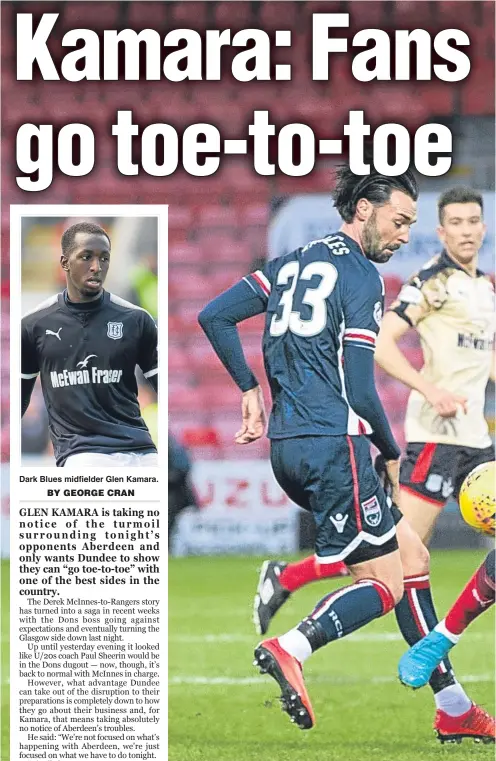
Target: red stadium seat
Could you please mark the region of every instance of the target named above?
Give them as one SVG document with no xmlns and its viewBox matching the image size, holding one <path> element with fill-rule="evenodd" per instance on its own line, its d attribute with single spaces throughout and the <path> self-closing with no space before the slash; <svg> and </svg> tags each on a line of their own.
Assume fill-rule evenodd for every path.
<svg viewBox="0 0 496 761">
<path fill-rule="evenodd" d="M 431 10 L 431 3 L 427 2 L 420 2 L 417 0 L 397 0 L 394 4 L 394 13 L 393 17 L 396 28 L 403 29 L 428 28 L 433 25 L 433 16 Z"/>
<path fill-rule="evenodd" d="M 240 269 L 234 265 L 233 267 L 225 266 L 223 267 L 211 268 L 208 274 L 208 278 L 212 291 L 212 296 L 215 296 L 236 284 L 244 275 L 248 274 L 247 269 Z"/>
<path fill-rule="evenodd" d="M 300 17 L 300 4 L 293 1 L 278 0 L 280 2 L 262 2 L 260 5 L 258 22 L 257 26 L 269 32 L 281 29 L 293 29 L 298 25 Z"/>
<path fill-rule="evenodd" d="M 87 2 L 74 2 L 64 3 L 62 27 L 65 30 L 80 28 L 88 28 L 88 14 L 91 13 L 90 28 L 96 31 L 102 31 L 106 29 L 117 29 L 120 15 L 120 3 L 99 3 L 98 8 L 98 12 L 92 14 L 89 8 Z"/>
<path fill-rule="evenodd" d="M 358 0 L 354 0 L 354 2 L 349 3 L 346 10 L 350 13 L 350 26 L 352 32 L 363 29 L 368 28 L 382 29 L 384 25 L 388 22 L 389 14 L 384 12 L 384 4 L 380 2 L 371 2 L 368 0 L 365 2 Z"/>
<path fill-rule="evenodd" d="M 240 207 L 241 226 L 258 226 L 266 228 L 270 217 L 270 209 L 268 203 L 251 203 Z"/>
<path fill-rule="evenodd" d="M 216 293 L 215 287 L 211 279 L 207 277 L 195 267 L 189 266 L 183 266 L 175 264 L 170 266 L 168 276 L 170 290 L 174 299 L 194 299 L 206 302 L 212 298 Z"/>
<path fill-rule="evenodd" d="M 477 116 L 490 116 L 494 115 L 494 94 L 488 84 L 488 82 L 494 81 L 494 62 L 488 61 L 488 65 L 484 70 L 480 69 L 476 74 L 471 73 L 462 87 L 461 102 L 461 110 L 463 114 Z"/>
<path fill-rule="evenodd" d="M 182 301 L 177 303 L 175 307 L 175 317 L 180 319 L 181 333 L 184 338 L 195 336 L 200 336 L 203 338 L 204 335 L 202 330 L 198 323 L 198 315 L 209 299 L 206 299 L 201 301 L 193 303 L 188 301 L 186 302 Z"/>
<path fill-rule="evenodd" d="M 398 276 L 393 274 L 389 274 L 384 276 L 385 293 L 385 299 L 387 303 L 391 303 L 397 296 L 403 285 L 403 280 Z"/>
<path fill-rule="evenodd" d="M 206 229 L 228 227 L 235 227 L 238 221 L 235 209 L 227 206 L 215 205 L 205 206 L 200 208 L 198 217 L 199 227 Z"/>
<path fill-rule="evenodd" d="M 214 239 L 214 244 L 212 244 L 207 237 L 203 243 L 205 254 L 209 261 L 217 263 L 223 262 L 234 265 L 239 273 L 246 274 L 247 271 L 253 258 L 250 246 L 244 242 L 233 240 L 222 240 L 218 241 Z"/>
<path fill-rule="evenodd" d="M 212 382 L 203 381 L 201 386 L 205 407 L 211 410 L 227 410 L 235 413 L 241 410 L 241 392 L 227 374 L 225 380 L 220 376 Z"/>
<path fill-rule="evenodd" d="M 185 264 L 201 264 L 205 263 L 205 257 L 203 247 L 196 243 L 181 242 L 183 243 L 175 243 L 169 246 L 168 257 L 170 262 Z"/>
<path fill-rule="evenodd" d="M 159 30 L 166 26 L 166 8 L 167 4 L 162 2 L 150 2 L 146 0 L 141 0 L 138 2 L 133 2 L 127 3 L 128 11 L 127 26 L 136 29 L 150 28 Z"/>
<path fill-rule="evenodd" d="M 228 28 L 235 30 L 249 28 L 254 25 L 250 2 L 231 2 L 222 0 L 216 3 L 215 14 L 215 21 L 216 25 L 219 29 Z"/>
<path fill-rule="evenodd" d="M 210 263 L 227 262 L 237 267 L 240 272 L 251 262 L 251 249 L 247 244 L 236 240 L 228 234 L 213 234 L 200 238 L 199 243 L 202 249 L 204 256 L 204 261 Z"/>
<path fill-rule="evenodd" d="M 310 17 L 314 13 L 338 13 L 342 11 L 342 3 L 338 0 L 308 0 L 308 2 L 302 3 L 304 16 Z"/>
<path fill-rule="evenodd" d="M 168 210 L 168 226 L 169 230 L 188 230 L 191 225 L 193 217 L 191 209 L 186 206 L 178 206 L 175 204 L 170 204 Z"/>
<path fill-rule="evenodd" d="M 199 2 L 196 0 L 191 0 L 187 2 L 174 2 L 170 11 L 172 28 L 176 27 L 181 28 L 205 29 L 207 26 L 207 2 Z"/>
<path fill-rule="evenodd" d="M 436 15 L 436 20 L 442 24 L 443 28 L 447 28 L 454 25 L 455 21 L 462 24 L 460 28 L 464 28 L 465 24 L 470 24 L 475 18 L 475 11 L 474 7 L 476 3 L 465 0 L 437 0 L 434 7 Z"/>
<path fill-rule="evenodd" d="M 454 89 L 452 84 L 448 83 L 438 83 L 434 82 L 417 83 L 417 99 L 420 99 L 424 107 L 427 109 L 431 116 L 448 116 L 453 113 L 454 97 Z M 410 107 L 412 99 L 409 98 L 405 106 L 405 113 Z"/>
<path fill-rule="evenodd" d="M 173 383 L 169 380 L 168 389 L 168 404 L 169 410 L 174 411 L 190 412 L 203 409 L 204 399 L 200 388 L 196 387 L 186 386 L 181 383 Z"/>
<path fill-rule="evenodd" d="M 191 368 L 191 362 L 186 352 L 183 347 L 175 346 L 169 339 L 168 354 L 168 368 L 169 372 L 188 372 Z"/>
</svg>

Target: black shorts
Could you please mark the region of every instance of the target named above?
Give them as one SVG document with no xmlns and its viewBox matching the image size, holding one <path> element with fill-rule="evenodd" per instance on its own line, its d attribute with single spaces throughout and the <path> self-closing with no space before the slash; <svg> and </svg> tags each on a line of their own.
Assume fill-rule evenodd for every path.
<svg viewBox="0 0 496 761">
<path fill-rule="evenodd" d="M 493 446 L 481 449 L 444 444 L 426 443 L 411 443 L 407 445 L 405 460 L 401 463 L 400 480 L 401 486 L 428 501 L 443 506 L 448 499 L 458 499 L 460 489 L 466 477 L 476 466 L 495 459 L 495 454 Z"/>
<path fill-rule="evenodd" d="M 324 564 L 344 560 L 348 565 L 362 562 L 393 552 L 397 547 L 395 524 L 391 507 L 372 464 L 369 441 L 363 436 L 344 436 L 308 436 L 271 441 L 271 460 L 275 478 L 292 501 L 313 513 L 317 529 L 315 550 L 318 560 Z"/>
</svg>

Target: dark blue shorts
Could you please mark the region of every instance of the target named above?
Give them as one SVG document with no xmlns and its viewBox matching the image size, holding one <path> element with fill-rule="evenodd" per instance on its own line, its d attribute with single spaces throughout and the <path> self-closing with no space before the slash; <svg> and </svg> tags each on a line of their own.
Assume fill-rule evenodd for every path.
<svg viewBox="0 0 496 761">
<path fill-rule="evenodd" d="M 369 440 L 363 436 L 309 436 L 271 441 L 271 460 L 275 478 L 292 501 L 313 513 L 317 530 L 315 552 L 322 564 L 342 560 L 351 565 L 388 554 L 397 549 L 395 522 L 390 505 L 372 463 Z"/>
</svg>

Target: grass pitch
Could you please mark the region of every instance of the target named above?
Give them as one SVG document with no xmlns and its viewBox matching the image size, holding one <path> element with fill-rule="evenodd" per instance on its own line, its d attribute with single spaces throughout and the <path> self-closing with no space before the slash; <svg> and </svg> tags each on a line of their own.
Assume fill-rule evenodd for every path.
<svg viewBox="0 0 496 761">
<path fill-rule="evenodd" d="M 318 725 L 307 733 L 296 728 L 280 710 L 277 685 L 271 678 L 260 676 L 252 664 L 254 646 L 259 642 L 251 621 L 251 609 L 261 558 L 223 557 L 170 559 L 169 569 L 169 761 L 365 761 L 428 761 L 440 759 L 494 759 L 494 746 L 482 746 L 466 740 L 460 745 L 440 745 L 432 730 L 434 711 L 432 695 L 428 687 L 416 692 L 409 691 L 396 680 L 397 661 L 406 648 L 398 633 L 393 613 L 354 634 L 319 651 L 305 665 L 305 674 Z M 471 697 L 492 713 L 494 709 L 495 633 L 493 610 L 476 620 L 453 652 L 453 667 Z M 433 552 L 431 567 L 434 594 L 439 614 L 443 615 L 486 554 L 482 551 Z M 340 579 L 318 582 L 296 592 L 275 617 L 270 634 L 280 634 L 297 623 L 331 589 L 348 582 Z"/>
</svg>

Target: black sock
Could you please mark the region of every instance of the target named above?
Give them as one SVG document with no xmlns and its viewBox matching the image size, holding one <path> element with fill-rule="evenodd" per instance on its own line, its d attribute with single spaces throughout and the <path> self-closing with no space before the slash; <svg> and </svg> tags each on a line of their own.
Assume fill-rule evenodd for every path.
<svg viewBox="0 0 496 761">
<path fill-rule="evenodd" d="M 404 581 L 405 592 L 401 601 L 396 605 L 395 610 L 396 617 L 400 631 L 408 645 L 412 646 L 433 629 L 438 622 L 431 593 L 429 578 L 428 574 L 420 576 L 414 576 L 406 577 Z M 430 678 L 429 683 L 434 693 L 438 693 L 447 686 L 455 684 L 455 679 L 450 661 L 446 657 L 435 670 Z"/>
</svg>

